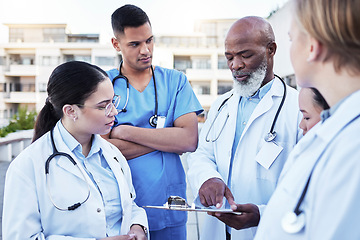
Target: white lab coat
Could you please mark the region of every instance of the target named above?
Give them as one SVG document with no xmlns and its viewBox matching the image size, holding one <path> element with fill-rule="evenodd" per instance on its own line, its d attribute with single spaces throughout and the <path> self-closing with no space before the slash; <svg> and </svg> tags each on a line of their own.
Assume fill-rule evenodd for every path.
<svg viewBox="0 0 360 240">
<path fill-rule="evenodd" d="M 59 130 L 55 126 L 54 133 L 55 145 L 59 152 L 64 152 L 70 154 L 84 173 L 87 181 L 90 185 L 90 197 L 86 202 L 74 211 L 61 211 L 55 208 L 50 200 L 46 186 L 45 173 L 45 161 L 53 152 L 49 132 L 25 149 L 10 165 L 6 175 L 4 198 L 2 226 L 3 234 L 3 240 L 45 239 L 49 240 L 68 239 L 74 240 L 102 238 L 106 236 L 106 225 L 105 210 L 100 192 L 84 170 L 81 164 L 62 140 Z M 124 157 L 117 148 L 97 135 L 100 141 L 104 156 L 115 176 L 119 186 L 121 201 L 123 212 L 121 230 L 121 234 L 127 234 L 132 224 L 139 224 L 148 227 L 145 211 L 134 203 L 135 194 L 132 184 L 130 170 Z M 65 157 L 59 156 L 51 159 L 49 172 L 50 190 L 55 204 L 65 208 L 77 202 L 81 202 L 86 198 L 88 191 L 88 186 L 79 170 Z"/>
<path fill-rule="evenodd" d="M 268 204 L 260 221 L 256 238 L 260 240 L 297 239 L 315 240 L 320 239 L 360 239 L 360 210 L 359 206 L 360 192 L 360 113 L 359 103 L 360 99 L 360 91 L 357 91 L 342 102 L 332 116 L 322 123 L 320 122 L 309 131 L 294 149 L 290 156 L 281 175 L 278 186 Z M 305 216 L 305 227 L 297 233 L 290 234 L 284 231 L 281 224 L 285 214 L 294 210 L 303 191 L 305 185 L 312 170 L 314 170 L 304 199 L 300 207 Z"/>
<path fill-rule="evenodd" d="M 259 205 L 260 212 L 268 201 L 276 186 L 278 178 L 288 155 L 303 134 L 298 126 L 301 119 L 301 114 L 298 107 L 298 92 L 294 89 L 287 86 L 287 96 L 274 129 L 278 133 L 275 142 L 267 143 L 264 139 L 271 127 L 275 114 L 278 109 L 283 95 L 284 89 L 280 80 L 275 78 L 271 88 L 255 108 L 243 132 L 235 153 L 231 183 L 231 190 L 237 203 L 251 203 Z M 189 167 L 188 178 L 195 197 L 198 197 L 198 190 L 205 181 L 214 177 L 222 179 L 226 184 L 228 181 L 229 169 L 233 143 L 235 134 L 238 105 L 240 96 L 233 90 L 218 98 L 211 107 L 208 117 L 201 131 L 197 150 L 187 158 Z M 200 236 L 202 240 L 213 239 L 220 240 L 225 239 L 225 224 L 211 216 L 204 216 L 204 221 Z M 232 239 L 253 239 L 257 228 L 250 228 L 243 230 L 231 230 Z M 215 142 L 206 142 L 205 138 L 221 103 L 232 94 L 234 94 L 225 104 L 209 134 L 208 139 L 214 139 L 219 136 Z M 219 134 L 225 123 L 226 124 L 220 135 Z M 227 113 L 229 116 L 226 123 Z"/>
</svg>

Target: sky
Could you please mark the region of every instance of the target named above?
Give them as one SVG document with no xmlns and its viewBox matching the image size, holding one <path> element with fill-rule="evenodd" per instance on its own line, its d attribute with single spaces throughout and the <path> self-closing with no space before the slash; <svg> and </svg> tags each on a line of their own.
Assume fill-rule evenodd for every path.
<svg viewBox="0 0 360 240">
<path fill-rule="evenodd" d="M 110 19 L 111 14 L 119 7 L 127 3 L 136 5 L 143 9 L 148 15 L 152 24 L 154 35 L 169 34 L 184 34 L 192 32 L 194 26 L 193 21 L 199 19 L 216 19 L 239 18 L 249 15 L 255 15 L 263 17 L 267 17 L 270 12 L 284 5 L 288 0 L 176 0 L 74 0 L 0 0 L 0 43 L 7 42 L 8 37 L 7 32 L 7 28 L 2 24 L 7 23 L 66 23 L 70 32 L 74 34 L 89 33 L 95 33 L 100 34 L 100 42 L 103 38 L 107 39 L 111 38 L 112 34 Z"/>
</svg>

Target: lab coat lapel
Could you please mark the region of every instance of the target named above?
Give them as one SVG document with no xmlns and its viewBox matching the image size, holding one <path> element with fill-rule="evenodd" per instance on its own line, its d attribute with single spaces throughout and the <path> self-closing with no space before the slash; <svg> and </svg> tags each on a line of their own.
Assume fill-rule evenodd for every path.
<svg viewBox="0 0 360 240">
<path fill-rule="evenodd" d="M 226 157 L 224 163 L 226 166 L 230 166 L 231 156 L 234 139 L 235 135 L 237 120 L 238 110 L 240 97 L 234 90 L 234 95 L 228 100 L 227 107 L 226 111 L 229 113 L 229 117 L 228 121 L 224 130 L 227 132 L 223 135 L 227 137 L 226 138 L 224 142 L 222 144 L 222 150 L 221 150 L 223 154 L 226 154 Z"/>
<path fill-rule="evenodd" d="M 278 97 L 276 96 L 282 97 L 284 91 L 281 81 L 277 78 L 275 78 L 272 85 L 270 89 L 261 100 L 256 107 L 251 115 L 247 125 L 246 126 L 243 132 L 242 136 L 244 136 L 244 135 L 248 129 L 252 124 L 252 122 L 265 113 L 271 109 L 274 104 L 273 97 L 274 96 Z"/>
<path fill-rule="evenodd" d="M 103 151 L 104 158 L 105 158 L 109 166 L 113 172 L 115 177 L 117 181 L 120 194 L 121 204 L 123 211 L 123 220 L 122 225 L 125 226 L 130 226 L 130 219 L 129 218 L 125 218 L 125 216 L 131 216 L 131 208 L 132 210 L 130 198 L 132 200 L 132 196 L 128 187 L 128 184 L 126 179 L 124 170 L 121 164 L 121 159 L 119 159 L 114 155 L 115 151 L 109 147 L 111 146 L 105 145 Z"/>
</svg>

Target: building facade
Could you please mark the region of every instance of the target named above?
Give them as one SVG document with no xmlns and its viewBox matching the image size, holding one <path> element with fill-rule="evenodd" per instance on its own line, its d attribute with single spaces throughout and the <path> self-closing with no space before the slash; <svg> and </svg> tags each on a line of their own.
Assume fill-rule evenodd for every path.
<svg viewBox="0 0 360 240">
<path fill-rule="evenodd" d="M 0 126 L 6 125 L 11 117 L 16 113 L 19 106 L 27 106 L 29 110 L 39 111 L 42 107 L 47 96 L 46 89 L 48 78 L 55 67 L 61 63 L 73 60 L 85 61 L 97 65 L 106 70 L 118 65 L 122 57 L 111 47 L 110 38 L 108 44 L 99 44 L 99 34 L 68 34 L 67 24 L 5 24 L 9 29 L 9 42 L 0 45 Z M 184 72 L 187 76 L 195 92 L 204 108 L 208 110 L 217 96 L 224 93 L 232 88 L 232 78 L 224 56 L 224 37 L 227 30 L 236 19 L 210 20 L 199 21 L 193 34 L 185 36 L 155 36 L 154 64 L 169 68 L 174 68 Z"/>
<path fill-rule="evenodd" d="M 46 90 L 48 78 L 55 67 L 64 62 L 75 60 L 85 61 L 97 65 L 105 70 L 118 66 L 121 60 L 121 55 L 114 50 L 109 39 L 107 44 L 99 43 L 99 34 L 70 34 L 66 24 L 5 24 L 9 30 L 9 43 L 0 44 L 0 127 L 6 125 L 20 106 L 27 106 L 29 110 L 40 111 L 47 97 Z M 224 38 L 228 29 L 236 19 L 213 19 L 198 21 L 195 25 L 194 33 L 187 35 L 163 35 L 155 36 L 155 43 L 153 64 L 164 67 L 176 69 L 185 73 L 204 109 L 204 117 L 215 99 L 220 95 L 232 89 L 233 81 L 224 54 Z M 278 49 L 275 59 L 275 72 L 281 76 L 286 76 L 287 83 L 293 84 L 293 71 L 287 54 L 289 43 L 283 43 L 283 36 L 288 30 L 279 16 L 287 15 L 288 10 L 276 13 L 269 20 L 272 24 L 277 37 Z"/>
</svg>

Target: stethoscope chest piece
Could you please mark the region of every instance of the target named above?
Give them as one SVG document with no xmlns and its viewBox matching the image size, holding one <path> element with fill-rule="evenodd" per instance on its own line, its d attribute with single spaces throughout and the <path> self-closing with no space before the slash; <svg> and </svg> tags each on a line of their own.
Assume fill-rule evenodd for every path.
<svg viewBox="0 0 360 240">
<path fill-rule="evenodd" d="M 287 212 L 284 216 L 281 223 L 283 230 L 288 233 L 292 234 L 300 232 L 304 227 L 305 225 L 305 215 L 303 212 L 298 215 L 297 216 L 295 212 Z"/>
<path fill-rule="evenodd" d="M 157 117 L 158 116 L 154 115 L 150 117 L 149 122 L 149 123 L 152 127 L 156 127 L 157 125 Z"/>
<path fill-rule="evenodd" d="M 264 140 L 267 142 L 269 142 L 273 141 L 276 137 L 277 136 L 276 132 L 270 132 L 265 136 Z"/>
</svg>

